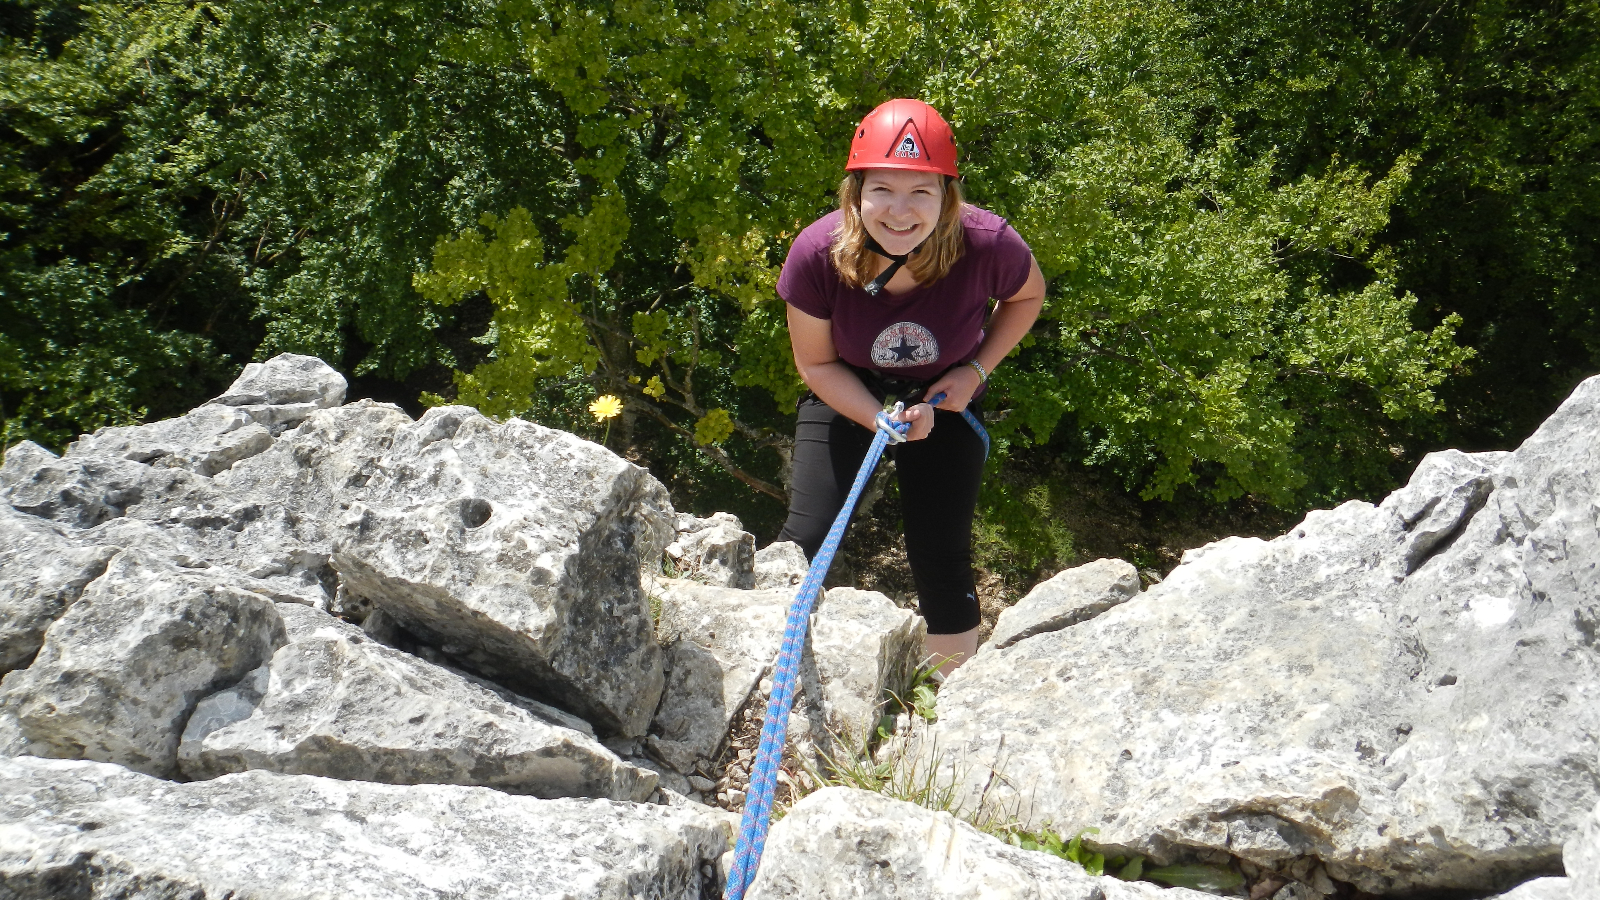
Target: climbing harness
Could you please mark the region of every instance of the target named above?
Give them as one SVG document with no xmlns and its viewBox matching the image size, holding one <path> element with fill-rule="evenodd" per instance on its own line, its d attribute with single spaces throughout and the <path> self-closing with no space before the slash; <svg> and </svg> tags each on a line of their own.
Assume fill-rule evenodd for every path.
<svg viewBox="0 0 1600 900">
<path fill-rule="evenodd" d="M 850 491 L 812 563 L 789 611 L 783 642 L 771 678 L 772 688 L 758 749 L 755 756 L 731 872 L 724 892 L 728 900 L 741 900 L 754 877 L 766 841 L 778 768 L 781 762 L 809 618 L 824 579 L 839 546 L 850 517 L 888 442 L 903 443 L 910 424 L 892 420 L 904 407 L 899 402 L 892 413 L 880 412 L 876 418 L 877 430 Z M 986 459 L 990 448 L 990 437 L 974 414 L 964 409 L 962 415 L 983 441 Z M 935 405 L 946 397 L 941 393 L 928 402 Z"/>
</svg>

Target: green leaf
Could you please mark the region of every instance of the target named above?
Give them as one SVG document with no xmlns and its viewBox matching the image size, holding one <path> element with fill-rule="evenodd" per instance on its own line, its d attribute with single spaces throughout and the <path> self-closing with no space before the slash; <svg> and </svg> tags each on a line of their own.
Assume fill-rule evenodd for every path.
<svg viewBox="0 0 1600 900">
<path fill-rule="evenodd" d="M 1144 878 L 1158 881 L 1173 886 L 1215 892 L 1229 891 L 1244 885 L 1244 877 L 1233 869 L 1217 866 L 1193 864 L 1166 866 L 1143 871 Z"/>
</svg>

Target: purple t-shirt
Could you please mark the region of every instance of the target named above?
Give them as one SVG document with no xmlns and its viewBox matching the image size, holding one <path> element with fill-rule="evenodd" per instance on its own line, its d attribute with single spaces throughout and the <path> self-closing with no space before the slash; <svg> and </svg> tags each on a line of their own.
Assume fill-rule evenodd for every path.
<svg viewBox="0 0 1600 900">
<path fill-rule="evenodd" d="M 849 288 L 840 278 L 828 254 L 843 213 L 836 210 L 806 227 L 793 243 L 777 284 L 778 295 L 802 312 L 816 318 L 830 320 L 836 349 L 843 361 L 897 379 L 925 381 L 976 357 L 991 299 L 1007 300 L 1021 289 L 1030 274 L 1031 250 L 1005 219 L 978 207 L 968 207 L 963 217 L 966 245 L 964 254 L 942 279 L 896 296 L 884 290 L 875 298 L 860 288 Z"/>
</svg>

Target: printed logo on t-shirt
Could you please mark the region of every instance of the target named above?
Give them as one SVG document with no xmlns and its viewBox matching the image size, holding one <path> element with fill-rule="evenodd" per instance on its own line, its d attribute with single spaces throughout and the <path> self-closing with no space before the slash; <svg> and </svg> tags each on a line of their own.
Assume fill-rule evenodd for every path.
<svg viewBox="0 0 1600 900">
<path fill-rule="evenodd" d="M 871 357 L 873 364 L 881 368 L 914 367 L 936 362 L 939 358 L 938 344 L 930 330 L 915 322 L 899 322 L 885 328 L 872 343 Z"/>
<path fill-rule="evenodd" d="M 915 140 L 912 135 L 908 133 L 901 140 L 897 146 L 894 155 L 900 158 L 905 158 L 916 159 L 920 158 L 920 152 Z"/>
</svg>

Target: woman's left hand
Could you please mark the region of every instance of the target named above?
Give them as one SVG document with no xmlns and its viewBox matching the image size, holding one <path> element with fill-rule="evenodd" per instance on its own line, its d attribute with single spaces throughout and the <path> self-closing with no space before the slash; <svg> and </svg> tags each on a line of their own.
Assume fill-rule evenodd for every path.
<svg viewBox="0 0 1600 900">
<path fill-rule="evenodd" d="M 925 396 L 932 398 L 943 392 L 946 396 L 937 406 L 938 409 L 960 412 L 964 411 L 983 382 L 974 368 L 964 364 L 950 370 L 927 389 Z"/>
</svg>

